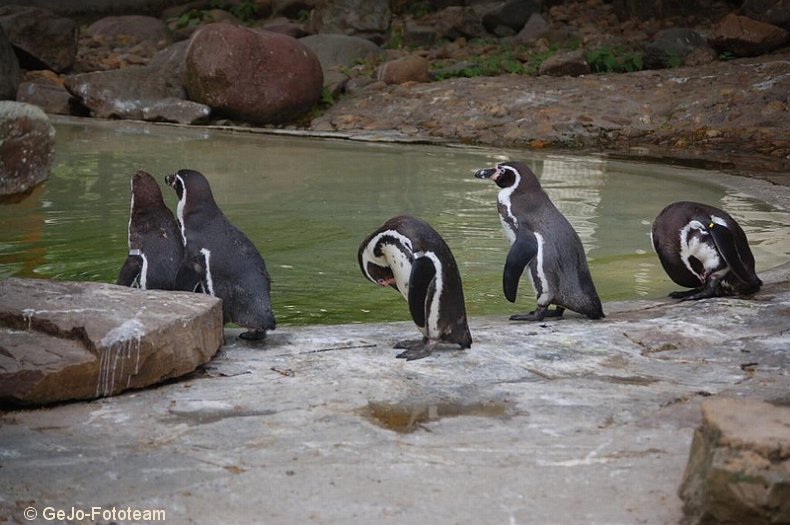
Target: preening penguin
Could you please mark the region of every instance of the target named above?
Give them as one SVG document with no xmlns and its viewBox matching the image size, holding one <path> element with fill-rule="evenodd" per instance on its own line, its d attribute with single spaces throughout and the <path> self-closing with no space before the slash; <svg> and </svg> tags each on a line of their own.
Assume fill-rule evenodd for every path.
<svg viewBox="0 0 790 525">
<path fill-rule="evenodd" d="M 276 325 L 270 299 L 270 279 L 263 258 L 248 237 L 229 222 L 215 202 L 208 180 L 198 171 L 182 169 L 166 177 L 166 183 L 174 188 L 178 196 L 177 216 L 185 252 L 183 262 L 177 278 L 178 289 L 199 291 L 222 298 L 224 322 L 233 322 L 249 330 L 239 336 L 245 339 L 263 339 L 267 330 L 273 330 Z"/>
<path fill-rule="evenodd" d="M 671 204 L 662 210 L 653 223 L 651 234 L 652 243 L 664 269 L 675 283 L 693 289 L 671 293 L 670 297 L 685 300 L 693 300 L 731 294 L 749 294 L 757 292 L 762 284 L 755 272 L 755 262 L 745 234 L 742 229 L 730 215 L 721 209 L 696 202 L 681 201 Z"/>
<path fill-rule="evenodd" d="M 128 256 L 119 273 L 117 284 L 145 289 L 172 290 L 176 288 L 176 279 L 183 257 L 183 247 L 177 222 L 169 208 L 165 205 L 159 185 L 151 175 L 144 171 L 137 171 L 131 178 L 130 216 L 128 228 Z"/>
<path fill-rule="evenodd" d="M 547 317 L 560 317 L 566 308 L 595 320 L 604 317 L 601 303 L 592 280 L 581 240 L 569 222 L 554 205 L 542 188 L 536 176 L 527 166 L 519 162 L 507 162 L 491 168 L 477 170 L 474 177 L 493 180 L 500 189 L 498 196 L 498 210 L 503 230 L 511 245 L 506 261 L 503 276 L 504 295 L 511 302 L 515 302 L 519 280 L 526 267 L 537 296 L 537 308 L 530 313 L 510 316 L 510 320 L 530 320 L 539 321 Z M 548 310 L 551 304 L 557 305 L 553 311 Z"/>
<path fill-rule="evenodd" d="M 454 257 L 442 237 L 426 222 L 407 215 L 401 215 L 390 219 L 363 240 L 358 250 L 358 261 L 363 274 L 371 281 L 383 287 L 390 286 L 398 290 L 408 302 L 412 319 L 424 336 L 422 340 L 397 342 L 395 348 L 406 350 L 395 357 L 411 360 L 427 357 L 439 342 L 459 344 L 462 349 L 471 348 L 472 341 L 467 322 L 461 278 Z"/>
</svg>

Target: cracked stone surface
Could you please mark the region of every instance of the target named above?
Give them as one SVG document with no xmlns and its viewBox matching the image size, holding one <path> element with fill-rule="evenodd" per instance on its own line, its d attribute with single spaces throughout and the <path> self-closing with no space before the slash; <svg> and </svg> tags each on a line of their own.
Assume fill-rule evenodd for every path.
<svg viewBox="0 0 790 525">
<path fill-rule="evenodd" d="M 0 403 L 37 404 L 110 396 L 131 389 L 138 389 L 189 373 L 210 360 L 220 347 L 223 339 L 221 303 L 219 299 L 208 296 L 183 292 L 144 291 L 102 283 L 83 283 L 36 279 L 7 279 L 0 282 Z"/>
<path fill-rule="evenodd" d="M 682 519 L 682 502 L 677 494 L 688 459 L 692 435 L 701 422 L 701 401 L 712 396 L 755 399 L 790 404 L 790 264 L 761 274 L 766 286 L 752 299 L 727 298 L 679 304 L 671 300 L 607 303 L 607 319 L 595 322 L 577 316 L 536 324 L 518 324 L 499 318 L 471 318 L 474 346 L 466 351 L 443 347 L 427 358 L 409 363 L 395 358 L 394 341 L 417 333 L 411 323 L 278 328 L 257 346 L 236 340 L 239 330 L 225 329 L 226 345 L 208 365 L 188 378 L 149 390 L 44 409 L 7 411 L 0 415 L 0 519 L 22 522 L 26 507 L 43 508 L 165 509 L 168 523 L 485 523 L 674 524 Z"/>
</svg>

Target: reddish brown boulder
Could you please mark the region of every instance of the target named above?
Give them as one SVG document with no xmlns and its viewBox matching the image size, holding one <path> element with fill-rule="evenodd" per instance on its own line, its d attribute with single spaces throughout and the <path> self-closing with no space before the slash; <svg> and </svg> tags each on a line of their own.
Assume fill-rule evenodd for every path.
<svg viewBox="0 0 790 525">
<path fill-rule="evenodd" d="M 87 35 L 109 37 L 113 38 L 118 37 L 130 37 L 136 41 L 149 40 L 155 42 L 170 40 L 165 23 L 160 19 L 148 16 L 132 15 L 125 16 L 113 16 L 101 18 L 89 26 L 86 31 Z"/>
<path fill-rule="evenodd" d="M 789 35 L 788 31 L 773 25 L 757 21 L 747 17 L 729 14 L 716 25 L 708 39 L 712 47 L 720 52 L 728 52 L 738 56 L 756 56 L 767 53 L 776 49 L 788 42 Z"/>
<path fill-rule="evenodd" d="M 286 35 L 265 31 L 259 31 L 227 24 L 209 24 L 195 32 L 188 45 L 185 64 L 185 87 L 191 100 L 208 105 L 218 113 L 258 124 L 280 123 L 290 121 L 301 116 L 321 98 L 323 78 L 320 62 L 313 52 L 295 39 Z"/>
<path fill-rule="evenodd" d="M 411 81 L 416 82 L 426 82 L 430 81 L 429 64 L 425 58 L 415 55 L 409 55 L 385 63 L 378 69 L 378 79 L 383 81 L 388 84 L 400 84 Z"/>
<path fill-rule="evenodd" d="M 141 388 L 188 373 L 210 360 L 223 343 L 223 330 L 221 301 L 211 296 L 186 292 L 147 291 L 100 283 L 83 283 L 28 279 L 9 279 L 0 282 L 0 403 L 35 404 L 110 396 L 129 389 Z"/>
</svg>

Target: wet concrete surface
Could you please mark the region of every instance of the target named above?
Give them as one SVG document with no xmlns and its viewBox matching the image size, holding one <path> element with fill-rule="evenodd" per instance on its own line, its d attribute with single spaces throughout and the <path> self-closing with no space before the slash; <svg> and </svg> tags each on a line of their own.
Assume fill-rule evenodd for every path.
<svg viewBox="0 0 790 525">
<path fill-rule="evenodd" d="M 396 359 L 392 343 L 417 332 L 411 323 L 278 328 L 262 345 L 237 340 L 238 330 L 226 330 L 226 346 L 203 370 L 175 383 L 91 402 L 4 412 L 0 418 L 0 519 L 23 523 L 27 507 L 36 509 L 39 524 L 45 509 L 165 510 L 167 523 L 516 523 L 654 524 L 677 523 L 683 514 L 677 494 L 694 428 L 700 423 L 700 400 L 715 395 L 755 398 L 783 404 L 790 402 L 790 264 L 763 274 L 765 288 L 752 299 L 728 298 L 685 303 L 663 300 L 605 304 L 608 318 L 596 322 L 577 316 L 536 324 L 513 323 L 501 318 L 471 318 L 474 344 L 468 351 L 440 347 L 431 357 L 411 362 Z M 107 522 L 88 517 L 80 523 Z"/>
</svg>

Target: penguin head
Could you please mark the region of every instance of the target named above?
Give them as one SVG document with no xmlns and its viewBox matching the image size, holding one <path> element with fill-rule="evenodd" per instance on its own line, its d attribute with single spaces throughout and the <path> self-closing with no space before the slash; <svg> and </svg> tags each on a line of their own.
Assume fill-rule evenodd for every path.
<svg viewBox="0 0 790 525">
<path fill-rule="evenodd" d="M 195 199 L 200 199 L 203 204 L 215 205 L 212 192 L 208 181 L 203 174 L 197 171 L 189 169 L 181 169 L 165 177 L 165 182 L 175 190 L 180 202 L 186 201 L 188 197 L 193 203 Z"/>
<path fill-rule="evenodd" d="M 495 182 L 500 188 L 505 189 L 511 188 L 515 189 L 522 186 L 522 181 L 527 182 L 526 186 L 536 186 L 540 189 L 540 186 L 535 175 L 525 164 L 518 162 L 507 162 L 498 164 L 492 168 L 488 168 L 480 169 L 475 172 L 475 177 L 482 179 L 489 179 Z"/>
<path fill-rule="evenodd" d="M 392 269 L 388 266 L 381 266 L 372 261 L 366 261 L 363 270 L 367 278 L 371 281 L 382 287 L 391 286 L 396 288 L 396 280 Z"/>
<path fill-rule="evenodd" d="M 139 170 L 131 176 L 132 207 L 136 209 L 145 209 L 153 205 L 160 207 L 164 205 L 164 200 L 159 186 L 153 176 L 143 170 Z"/>
</svg>

